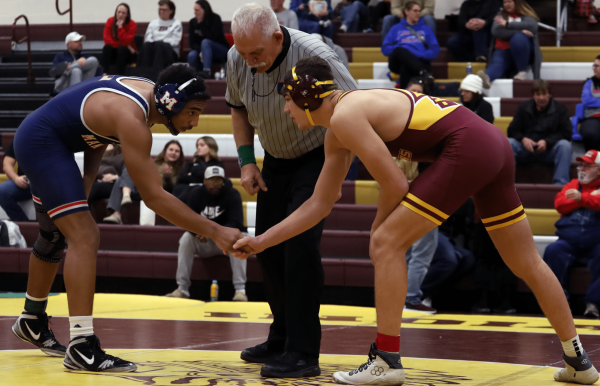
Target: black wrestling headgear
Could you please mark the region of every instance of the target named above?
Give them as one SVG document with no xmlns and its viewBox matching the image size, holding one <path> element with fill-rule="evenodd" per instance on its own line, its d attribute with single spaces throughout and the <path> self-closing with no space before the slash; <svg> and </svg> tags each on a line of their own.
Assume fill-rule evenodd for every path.
<svg viewBox="0 0 600 386">
<path fill-rule="evenodd" d="M 336 89 L 333 80 L 319 81 L 311 75 L 304 74 L 298 75 L 295 73 L 296 67 L 292 68 L 292 78 L 287 80 L 284 84 L 284 89 L 282 90 L 282 94 L 289 92 L 290 96 L 296 105 L 303 109 L 304 109 L 309 121 L 313 126 L 315 125 L 310 114 L 310 111 L 314 111 L 320 107 L 324 98 L 332 94 Z"/>
</svg>

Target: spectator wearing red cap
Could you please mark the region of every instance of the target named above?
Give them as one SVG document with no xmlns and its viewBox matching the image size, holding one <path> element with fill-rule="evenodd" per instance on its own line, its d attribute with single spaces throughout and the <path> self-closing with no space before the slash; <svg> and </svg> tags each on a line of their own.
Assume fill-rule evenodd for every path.
<svg viewBox="0 0 600 386">
<path fill-rule="evenodd" d="M 585 297 L 586 308 L 583 316 L 596 319 L 600 317 L 598 306 L 600 305 L 600 237 L 597 237 L 600 233 L 600 153 L 596 150 L 590 150 L 582 157 L 576 158 L 580 163 L 578 170 L 578 178 L 569 182 L 555 198 L 555 208 L 563 216 L 556 223 L 558 240 L 547 247 L 544 254 L 544 259 L 560 281 L 564 288 L 569 267 L 577 260 L 587 263 L 591 273 L 591 282 Z"/>
</svg>

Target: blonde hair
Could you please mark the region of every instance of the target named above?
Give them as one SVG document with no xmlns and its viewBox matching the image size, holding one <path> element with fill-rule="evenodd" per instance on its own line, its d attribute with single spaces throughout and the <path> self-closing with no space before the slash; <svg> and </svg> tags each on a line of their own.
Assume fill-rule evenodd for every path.
<svg viewBox="0 0 600 386">
<path fill-rule="evenodd" d="M 512 0 L 515 4 L 514 14 L 515 13 L 521 16 L 527 16 L 532 18 L 539 22 L 540 20 L 538 16 L 532 7 L 524 0 Z M 503 9 L 502 14 L 503 18 L 508 19 L 508 12 Z"/>
<path fill-rule="evenodd" d="M 205 143 L 209 148 L 209 158 L 212 159 L 219 161 L 218 150 L 218 145 L 213 137 L 209 136 L 204 136 L 199 138 L 196 142 L 196 149 L 197 147 L 198 141 L 203 140 Z M 198 155 L 197 150 L 194 154 L 193 158 L 193 162 L 196 162 L 200 156 Z"/>
</svg>

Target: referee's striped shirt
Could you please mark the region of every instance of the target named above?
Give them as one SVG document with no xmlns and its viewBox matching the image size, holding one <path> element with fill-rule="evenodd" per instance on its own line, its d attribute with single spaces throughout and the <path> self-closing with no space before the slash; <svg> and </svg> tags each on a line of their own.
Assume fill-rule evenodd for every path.
<svg viewBox="0 0 600 386">
<path fill-rule="evenodd" d="M 283 97 L 278 94 L 278 83 L 282 83 L 287 72 L 293 68 L 300 59 L 311 56 L 319 56 L 327 61 L 331 66 L 334 76 L 334 81 L 340 89 L 345 91 L 357 89 L 357 85 L 353 78 L 341 62 L 335 52 L 320 39 L 297 30 L 281 27 L 284 38 L 282 51 L 272 66 L 266 73 L 255 74 L 254 89 L 255 94 L 253 99 L 252 74 L 250 69 L 234 47 L 229 50 L 227 64 L 227 90 L 225 99 L 228 105 L 233 108 L 247 108 L 250 123 L 257 131 L 262 147 L 275 158 L 294 159 L 324 144 L 325 128 L 317 125 L 306 131 L 300 131 L 284 111 L 285 101 Z"/>
</svg>

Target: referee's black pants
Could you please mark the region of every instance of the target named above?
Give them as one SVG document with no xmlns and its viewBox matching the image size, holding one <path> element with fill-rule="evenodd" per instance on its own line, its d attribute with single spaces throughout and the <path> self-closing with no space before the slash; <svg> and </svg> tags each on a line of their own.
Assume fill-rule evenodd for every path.
<svg viewBox="0 0 600 386">
<path fill-rule="evenodd" d="M 320 302 L 324 281 L 324 274 L 320 253 L 320 243 L 324 225 L 324 219 L 315 227 L 283 243 L 270 248 L 257 255 L 262 268 L 265 292 L 273 317 L 268 340 L 271 349 L 307 353 L 318 357 L 320 348 L 321 330 L 319 316 Z M 321 146 L 298 158 L 290 160 L 277 158 L 265 153 L 262 175 L 269 191 L 259 191 L 257 199 L 256 228 L 256 236 L 261 234 L 284 219 L 302 205 L 312 194 L 324 162 L 324 148 Z"/>
</svg>

